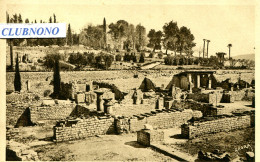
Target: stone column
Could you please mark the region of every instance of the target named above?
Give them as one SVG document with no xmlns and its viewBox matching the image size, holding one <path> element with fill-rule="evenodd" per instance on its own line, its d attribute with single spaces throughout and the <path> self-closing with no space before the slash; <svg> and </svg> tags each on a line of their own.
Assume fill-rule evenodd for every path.
<svg viewBox="0 0 260 162">
<path fill-rule="evenodd" d="M 211 89 L 212 84 L 212 80 L 210 78 L 209 81 L 208 88 Z"/>
<path fill-rule="evenodd" d="M 111 100 L 113 99 L 111 98 L 109 99 L 104 99 L 105 103 L 104 104 L 104 112 L 110 114 L 112 111 L 111 107 L 113 104 Z"/>
<path fill-rule="evenodd" d="M 191 74 L 189 72 L 188 77 L 188 81 L 189 83 L 192 82 Z"/>
<path fill-rule="evenodd" d="M 197 88 L 200 88 L 200 75 L 198 73 L 197 78 Z"/>
<path fill-rule="evenodd" d="M 209 81 L 208 86 L 209 89 L 211 89 L 212 83 L 212 81 L 209 73 L 208 77 Z"/>
<path fill-rule="evenodd" d="M 164 106 L 163 99 L 164 98 L 158 97 L 158 99 L 156 101 L 156 105 L 155 109 L 163 109 L 163 104 Z"/>
<path fill-rule="evenodd" d="M 104 92 L 99 91 L 95 91 L 95 92 L 97 95 L 97 111 L 104 111 L 104 107 L 103 102 L 104 104 L 103 97 L 104 96 L 102 96 Z"/>
<path fill-rule="evenodd" d="M 172 96 L 174 100 L 175 98 L 176 92 L 175 85 L 173 83 L 172 90 Z"/>
<path fill-rule="evenodd" d="M 28 79 L 26 82 L 27 91 L 30 91 L 30 81 Z"/>
</svg>

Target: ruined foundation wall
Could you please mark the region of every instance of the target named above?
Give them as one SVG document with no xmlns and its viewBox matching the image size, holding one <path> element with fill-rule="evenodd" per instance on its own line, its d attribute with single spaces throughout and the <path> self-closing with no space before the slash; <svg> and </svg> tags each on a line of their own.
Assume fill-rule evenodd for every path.
<svg viewBox="0 0 260 162">
<path fill-rule="evenodd" d="M 182 124 L 187 122 L 187 121 L 193 117 L 193 111 L 191 110 L 178 111 L 172 110 L 167 111 L 158 112 L 154 111 L 151 113 L 146 113 L 145 116 L 134 116 L 130 118 L 116 118 L 115 122 L 117 133 L 131 132 L 135 132 L 140 130 L 144 128 L 144 124 L 148 124 L 152 125 L 154 129 L 163 129 L 181 126 Z M 198 112 L 195 112 L 196 116 L 198 116 Z"/>
<path fill-rule="evenodd" d="M 70 104 L 66 105 L 58 105 L 46 106 L 30 107 L 31 120 L 34 122 L 41 120 L 56 120 L 65 118 L 70 115 L 73 110 L 74 110 L 75 106 L 75 104 Z"/>
<path fill-rule="evenodd" d="M 210 121 L 195 123 L 192 125 L 190 125 L 186 124 L 182 125 L 182 129 L 181 131 L 183 136 L 187 138 L 192 139 L 200 136 L 205 134 L 221 132 L 225 131 L 226 132 L 238 129 L 246 128 L 251 126 L 251 119 L 250 115 L 246 115 L 244 116 L 240 116 L 223 118 L 211 121 Z"/>
<path fill-rule="evenodd" d="M 79 119 L 72 121 L 75 124 L 71 124 L 69 123 L 70 121 L 68 120 L 67 120 L 63 123 L 58 123 L 54 128 L 54 139 L 58 142 L 71 140 L 80 139 L 97 135 L 103 135 L 105 134 L 114 132 L 114 118 L 109 118 L 111 117 L 106 118 L 104 117 L 99 119 L 99 118 L 94 117 L 94 118 L 83 119 Z"/>
</svg>

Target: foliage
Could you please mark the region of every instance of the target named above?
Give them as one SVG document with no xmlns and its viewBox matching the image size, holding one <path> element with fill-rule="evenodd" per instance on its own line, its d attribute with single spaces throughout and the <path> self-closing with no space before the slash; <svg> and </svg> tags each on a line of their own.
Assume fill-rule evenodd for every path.
<svg viewBox="0 0 260 162">
<path fill-rule="evenodd" d="M 14 85 L 15 91 L 16 91 L 20 92 L 21 90 L 21 78 L 19 68 L 18 54 L 17 53 L 16 63 L 15 72 Z"/>
<path fill-rule="evenodd" d="M 161 42 L 163 34 L 160 30 L 158 31 L 153 30 L 155 29 L 151 29 L 148 34 L 149 42 L 147 46 L 153 48 L 153 52 L 154 51 L 157 49 L 159 49 L 160 51 L 161 47 Z"/>
<path fill-rule="evenodd" d="M 120 54 L 117 54 L 116 57 L 116 61 L 121 61 L 122 57 Z"/>
<path fill-rule="evenodd" d="M 71 29 L 70 24 L 68 24 L 67 37 L 67 45 L 70 45 L 71 46 L 73 42 Z"/>
<path fill-rule="evenodd" d="M 44 66 L 45 66 L 50 69 L 54 69 L 53 68 L 55 64 L 55 60 L 59 60 L 62 59 L 60 55 L 58 54 L 47 54 L 45 57 L 44 62 Z"/>
<path fill-rule="evenodd" d="M 54 88 L 53 93 L 53 97 L 56 98 L 59 96 L 60 90 L 61 79 L 60 76 L 60 72 L 59 59 L 55 59 L 55 64 L 54 71 L 53 80 Z"/>
<path fill-rule="evenodd" d="M 85 55 L 81 54 L 79 52 L 75 54 L 74 53 L 70 54 L 68 61 L 70 63 L 78 66 L 82 65 L 86 65 L 87 63 L 87 57 Z"/>
<path fill-rule="evenodd" d="M 143 53 L 141 53 L 139 61 L 139 63 L 144 63 L 145 61 L 144 56 L 145 58 L 145 54 Z"/>
<path fill-rule="evenodd" d="M 177 45 L 180 38 L 179 33 L 179 29 L 177 23 L 178 22 L 169 21 L 171 22 L 167 23 L 163 26 L 164 36 L 163 44 L 165 49 L 167 50 L 170 49 L 168 50 L 173 50 L 175 53 L 176 56 L 176 53 L 178 45 Z M 167 55 L 167 52 L 166 53 Z"/>
</svg>

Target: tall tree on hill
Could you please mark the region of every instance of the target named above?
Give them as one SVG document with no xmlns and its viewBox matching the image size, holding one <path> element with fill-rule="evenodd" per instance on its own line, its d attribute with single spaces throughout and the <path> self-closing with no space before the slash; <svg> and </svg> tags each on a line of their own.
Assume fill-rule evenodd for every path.
<svg viewBox="0 0 260 162">
<path fill-rule="evenodd" d="M 19 68 L 18 53 L 17 56 L 16 61 L 15 72 L 14 85 L 15 91 L 16 91 L 20 92 L 21 90 L 21 80 Z"/>
<path fill-rule="evenodd" d="M 59 59 L 55 59 L 54 73 L 53 78 L 53 83 L 54 87 L 53 96 L 54 98 L 58 98 L 60 91 L 60 82 L 61 84 L 60 72 Z"/>
<path fill-rule="evenodd" d="M 127 21 L 123 20 L 119 20 L 114 24 L 115 23 L 111 23 L 109 26 L 109 30 L 110 28 L 109 33 L 113 34 L 112 35 L 112 37 L 115 41 L 119 41 L 118 42 L 121 47 L 122 38 L 126 36 L 127 34 L 128 29 L 128 25 L 129 25 Z"/>
<path fill-rule="evenodd" d="M 177 23 L 177 22 L 170 21 L 170 22 L 165 24 L 163 27 L 164 34 L 164 38 L 163 43 L 166 50 L 166 55 L 168 50 L 173 50 L 175 53 L 176 56 L 177 47 L 177 43 L 179 39 L 179 29 Z"/>
<path fill-rule="evenodd" d="M 71 27 L 69 23 L 67 33 L 67 45 L 71 46 L 72 44 L 72 36 Z"/>
<path fill-rule="evenodd" d="M 56 16 L 57 15 L 53 14 L 53 22 L 56 23 Z"/>
<path fill-rule="evenodd" d="M 227 46 L 229 49 L 229 60 L 231 57 L 230 56 L 232 44 L 228 44 L 228 46 Z"/>
<path fill-rule="evenodd" d="M 52 17 L 49 18 L 49 23 L 52 23 Z"/>
<path fill-rule="evenodd" d="M 106 33 L 106 20 L 104 17 L 103 22 L 103 35 L 104 39 L 103 37 L 104 41 L 104 48 L 108 47 L 107 46 L 107 42 Z"/>
<path fill-rule="evenodd" d="M 153 48 L 153 52 L 154 51 L 157 49 L 161 49 L 161 42 L 163 34 L 160 30 L 158 31 L 153 30 L 155 29 L 151 29 L 148 34 L 149 42 L 147 46 Z"/>
<path fill-rule="evenodd" d="M 184 52 L 188 55 L 192 55 L 193 52 L 192 49 L 196 44 L 193 42 L 195 38 L 194 39 L 193 33 L 192 35 L 190 29 L 186 28 L 188 27 L 182 26 L 179 31 L 178 49 L 178 50 L 180 53 L 181 56 L 183 51 Z"/>
<path fill-rule="evenodd" d="M 9 15 L 6 11 L 6 18 L 8 24 L 10 21 Z"/>
<path fill-rule="evenodd" d="M 140 24 L 139 23 L 136 27 L 136 39 L 137 37 L 136 45 L 136 49 L 140 50 L 143 49 L 143 48 L 146 44 L 146 31 L 145 27 Z"/>
</svg>

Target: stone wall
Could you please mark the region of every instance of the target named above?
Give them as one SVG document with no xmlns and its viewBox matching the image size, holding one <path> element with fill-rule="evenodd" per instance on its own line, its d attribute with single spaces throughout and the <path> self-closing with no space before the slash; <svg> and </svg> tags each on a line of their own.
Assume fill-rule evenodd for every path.
<svg viewBox="0 0 260 162">
<path fill-rule="evenodd" d="M 27 107 L 29 107 L 29 104 L 13 104 L 7 103 L 6 108 L 6 124 L 7 126 L 12 125 L 10 126 L 15 126 L 20 116 L 23 114 Z"/>
<path fill-rule="evenodd" d="M 137 142 L 141 144 L 146 146 L 150 146 L 151 143 L 156 142 L 164 141 L 164 133 L 163 131 L 149 130 L 141 130 L 137 132 Z"/>
<path fill-rule="evenodd" d="M 74 120 L 69 120 L 59 121 L 54 128 L 54 139 L 57 142 L 72 140 L 81 139 L 97 135 L 103 135 L 109 133 L 113 133 L 114 131 L 114 118 L 108 117 L 102 117 L 96 118 L 98 117 L 92 117 L 94 118 L 80 119 L 78 118 Z"/>
<path fill-rule="evenodd" d="M 28 93 L 22 92 L 24 93 L 13 92 L 13 93 L 6 95 L 6 103 L 26 103 L 36 101 L 40 99 L 39 95 L 32 93 Z"/>
<path fill-rule="evenodd" d="M 150 113 L 148 113 L 140 115 L 134 115 L 133 117 L 125 118 L 119 117 L 115 120 L 116 132 L 120 134 L 126 132 L 135 132 L 140 130 L 144 128 L 144 124 L 148 124 L 152 126 L 155 129 L 163 129 L 181 126 L 183 124 L 193 117 L 193 111 L 189 109 L 183 111 L 179 111 L 173 110 L 171 109 L 167 110 L 162 110 L 153 111 Z M 198 114 L 198 112 L 196 112 L 196 117 Z"/>
<path fill-rule="evenodd" d="M 215 120 L 209 121 L 199 122 L 195 122 L 191 124 L 184 124 L 180 127 L 182 128 L 181 130 L 183 137 L 185 137 L 189 139 L 192 139 L 200 136 L 205 134 L 221 132 L 225 131 L 226 132 L 238 129 L 246 128 L 251 126 L 251 116 L 249 115 L 241 115 L 243 116 L 228 117 L 220 118 Z"/>
<path fill-rule="evenodd" d="M 33 124 L 31 123 L 37 123 L 37 121 L 44 120 L 56 120 L 65 118 L 71 114 L 75 107 L 75 104 L 58 104 L 46 106 L 38 106 L 31 104 L 27 103 L 29 104 L 7 104 L 6 109 L 6 120 L 6 125 L 9 126 L 9 125 L 14 126 L 28 126 Z"/>
<path fill-rule="evenodd" d="M 34 122 L 41 120 L 57 120 L 65 118 L 70 115 L 73 110 L 74 110 L 75 106 L 75 104 L 68 104 L 64 105 L 56 104 L 58 105 L 46 106 L 32 106 L 28 109 L 30 109 L 31 119 Z"/>
</svg>

